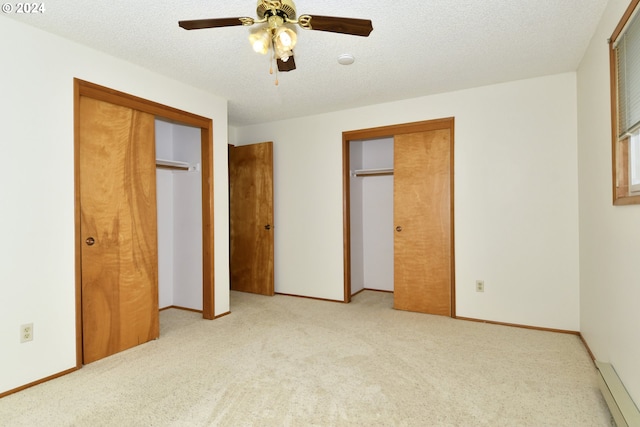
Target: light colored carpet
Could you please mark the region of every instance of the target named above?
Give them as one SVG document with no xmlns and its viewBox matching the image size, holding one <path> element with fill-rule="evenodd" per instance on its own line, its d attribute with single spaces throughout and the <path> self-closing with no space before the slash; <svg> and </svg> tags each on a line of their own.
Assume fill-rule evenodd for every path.
<svg viewBox="0 0 640 427">
<path fill-rule="evenodd" d="M 393 295 L 367 291 L 356 296 L 349 305 L 284 296 L 267 297 L 231 292 L 232 314 L 214 321 L 204 321 L 199 314 L 174 309 L 161 312 L 161 338 L 86 366 L 79 371 L 0 399 L 0 426 L 586 426 L 610 426 L 614 424 L 596 385 L 596 370 L 577 336 L 463 321 L 442 317 L 392 310 Z"/>
</svg>

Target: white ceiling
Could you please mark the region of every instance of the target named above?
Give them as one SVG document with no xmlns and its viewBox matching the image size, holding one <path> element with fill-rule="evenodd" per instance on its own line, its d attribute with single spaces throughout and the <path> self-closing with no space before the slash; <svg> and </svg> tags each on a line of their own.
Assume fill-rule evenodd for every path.
<svg viewBox="0 0 640 427">
<path fill-rule="evenodd" d="M 369 38 L 298 29 L 298 44 L 295 50 L 296 70 L 279 74 L 279 86 L 275 86 L 268 57 L 254 53 L 248 41 L 249 28 L 243 26 L 186 31 L 178 27 L 178 20 L 248 16 L 255 17 L 256 0 L 188 0 L 167 2 L 155 0 L 96 0 L 58 0 L 45 3 L 46 13 L 29 15 L 7 14 L 13 18 L 129 61 L 228 99 L 230 126 L 240 126 L 314 114 L 497 83 L 576 70 L 608 0 L 410 0 L 392 1 L 296 0 L 297 13 L 371 19 L 374 29 Z M 352 66 L 339 65 L 336 58 L 343 53 L 352 53 L 356 59 Z"/>
</svg>

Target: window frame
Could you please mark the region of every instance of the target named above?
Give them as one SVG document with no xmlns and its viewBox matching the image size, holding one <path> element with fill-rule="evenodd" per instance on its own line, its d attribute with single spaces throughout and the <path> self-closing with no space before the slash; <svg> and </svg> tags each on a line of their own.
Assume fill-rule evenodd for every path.
<svg viewBox="0 0 640 427">
<path fill-rule="evenodd" d="M 640 0 L 632 0 L 621 19 L 609 40 L 610 74 L 611 96 L 611 112 L 612 158 L 613 205 L 621 205 L 640 204 L 640 194 L 633 192 L 630 183 L 630 136 L 619 140 L 618 133 L 618 114 L 617 63 L 616 52 L 614 46 L 616 41 L 621 34 L 625 26 L 632 16 L 635 10 L 640 7 Z"/>
<path fill-rule="evenodd" d="M 629 156 L 629 166 L 630 182 L 629 191 L 632 196 L 640 196 L 640 130 L 636 130 L 632 135 L 629 142 L 629 149 L 631 153 Z"/>
</svg>

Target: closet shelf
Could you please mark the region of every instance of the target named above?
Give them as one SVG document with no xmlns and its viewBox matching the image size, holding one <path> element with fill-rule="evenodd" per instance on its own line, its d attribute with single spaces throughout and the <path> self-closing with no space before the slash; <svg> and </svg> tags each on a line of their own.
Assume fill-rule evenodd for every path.
<svg viewBox="0 0 640 427">
<path fill-rule="evenodd" d="M 156 167 L 161 169 L 165 169 L 179 171 L 195 171 L 199 170 L 199 164 L 192 164 L 185 162 L 172 160 L 162 159 L 156 159 Z"/>
<path fill-rule="evenodd" d="M 393 175 L 394 169 L 392 168 L 380 168 L 376 169 L 361 169 L 353 171 L 353 176 L 357 177 L 372 176 L 384 176 Z"/>
</svg>

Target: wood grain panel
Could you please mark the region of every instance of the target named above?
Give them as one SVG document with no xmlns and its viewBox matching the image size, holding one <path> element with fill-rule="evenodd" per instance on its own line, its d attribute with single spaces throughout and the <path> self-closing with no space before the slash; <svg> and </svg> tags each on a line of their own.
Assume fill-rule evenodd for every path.
<svg viewBox="0 0 640 427">
<path fill-rule="evenodd" d="M 444 118 L 432 120 L 377 127 L 373 128 L 343 132 L 343 141 L 348 141 L 363 140 L 381 138 L 404 134 L 416 133 L 435 130 L 448 129 L 453 129 L 454 123 L 454 117 Z"/>
<path fill-rule="evenodd" d="M 106 87 L 79 79 L 73 79 L 77 86 L 79 93 L 83 96 L 108 102 L 117 105 L 125 106 L 132 109 L 148 113 L 177 123 L 190 125 L 196 127 L 207 129 L 211 127 L 211 119 L 197 115 L 135 96 Z"/>
<path fill-rule="evenodd" d="M 231 289 L 239 291 L 270 295 L 274 295 L 274 236 L 273 213 L 273 142 L 229 147 L 230 222 L 230 275 Z"/>
<path fill-rule="evenodd" d="M 156 192 L 154 116 L 149 114 L 89 98 L 80 97 L 80 191 L 82 268 L 83 360 L 88 363 L 156 338 L 159 334 L 158 311 Z M 83 243 L 90 237 L 95 238 L 95 244 L 90 246 Z"/>
<path fill-rule="evenodd" d="M 396 228 L 394 242 L 394 308 L 398 309 L 451 316 L 451 257 L 452 241 L 451 237 L 450 138 L 450 130 L 436 130 L 411 134 L 395 135 L 394 142 L 394 223 Z"/>
<path fill-rule="evenodd" d="M 214 218 L 213 211 L 214 207 L 213 190 L 214 183 L 213 172 L 213 124 L 211 119 L 197 115 L 125 93 L 109 88 L 75 78 L 74 83 L 74 152 L 75 160 L 74 164 L 75 174 L 75 229 L 76 243 L 75 247 L 76 299 L 76 358 L 78 367 L 82 366 L 83 357 L 82 290 L 82 250 L 84 243 L 81 238 L 80 179 L 80 101 L 81 97 L 87 97 L 151 114 L 175 123 L 194 126 L 201 129 L 202 194 L 203 236 L 203 318 L 212 319 L 219 317 L 215 315 L 214 270 Z"/>
<path fill-rule="evenodd" d="M 214 265 L 214 237 L 215 233 L 214 226 L 214 198 L 213 141 L 213 131 L 210 119 L 207 127 L 201 129 L 201 136 L 202 190 L 202 227 L 203 259 L 202 263 L 203 271 L 203 318 L 210 320 L 216 318 L 215 314 Z"/>
</svg>

